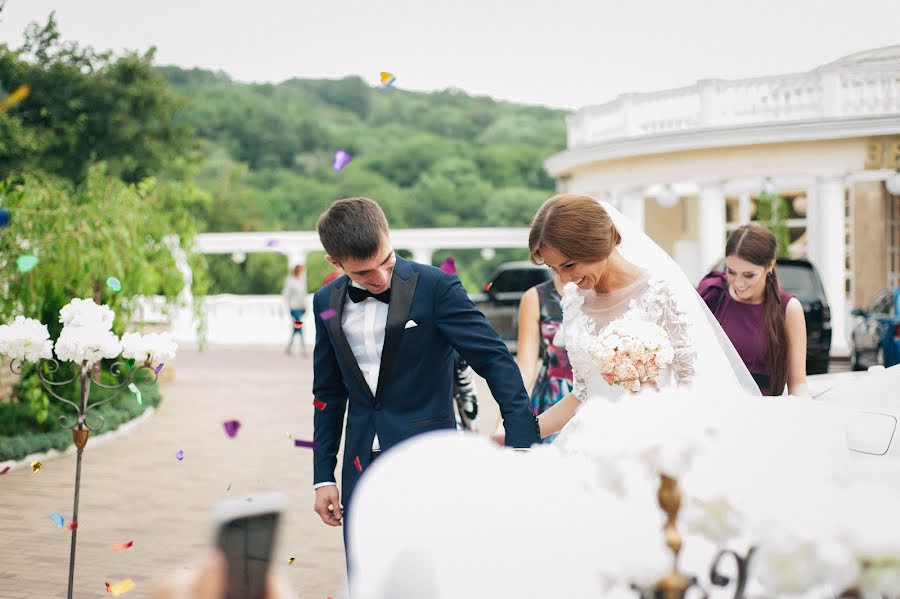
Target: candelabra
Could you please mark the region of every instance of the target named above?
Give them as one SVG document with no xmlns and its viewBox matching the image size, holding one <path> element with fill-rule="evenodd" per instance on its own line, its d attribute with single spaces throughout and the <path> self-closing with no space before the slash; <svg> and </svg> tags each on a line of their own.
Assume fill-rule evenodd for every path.
<svg viewBox="0 0 900 599">
<path fill-rule="evenodd" d="M 678 560 L 682 545 L 681 536 L 676 527 L 678 513 L 681 506 L 682 495 L 676 479 L 662 473 L 657 496 L 659 504 L 666 515 L 666 521 L 663 528 L 667 546 L 673 555 L 673 564 L 672 571 L 664 577 L 654 586 L 644 587 L 632 584 L 632 589 L 636 591 L 641 599 L 684 599 L 689 591 L 694 589 L 699 597 L 706 599 L 709 595 L 701 586 L 695 576 L 687 576 L 679 571 Z M 710 581 L 712 585 L 725 588 L 734 583 L 734 599 L 745 599 L 745 591 L 748 578 L 749 565 L 754 552 L 752 547 L 745 557 L 731 550 L 721 550 L 716 556 L 710 568 Z M 729 557 L 735 560 L 737 567 L 737 575 L 734 581 L 720 572 L 721 563 Z"/>
<path fill-rule="evenodd" d="M 92 410 L 115 399 L 127 388 L 133 385 L 138 373 L 144 370 L 148 371 L 154 384 L 157 379 L 157 371 L 152 370 L 149 360 L 136 368 L 128 367 L 123 361 L 116 361 L 110 365 L 109 372 L 118 383 L 106 384 L 100 380 L 101 368 L 99 361 L 92 365 L 82 364 L 76 374 L 65 380 L 54 380 L 60 369 L 60 363 L 53 359 L 42 359 L 36 366 L 37 374 L 43 387 L 51 397 L 75 409 L 74 423 L 70 415 L 60 415 L 58 422 L 60 428 L 72 430 L 73 442 L 77 449 L 76 469 L 72 518 L 68 587 L 67 599 L 72 599 L 75 562 L 82 455 L 91 431 L 98 431 L 104 427 L 104 417 L 98 413 L 90 414 Z M 56 390 L 76 382 L 80 383 L 80 402 L 76 403 L 60 395 Z M 91 403 L 89 399 L 93 385 L 109 392 L 108 396 L 102 400 Z M 25 371 L 21 360 L 12 360 L 10 367 L 14 373 L 21 374 Z"/>
</svg>

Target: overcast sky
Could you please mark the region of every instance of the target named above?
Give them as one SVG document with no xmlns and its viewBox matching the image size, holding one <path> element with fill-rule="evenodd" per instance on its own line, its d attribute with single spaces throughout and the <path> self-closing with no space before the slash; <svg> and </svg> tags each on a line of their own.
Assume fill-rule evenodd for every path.
<svg viewBox="0 0 900 599">
<path fill-rule="evenodd" d="M 288 78 L 339 78 L 353 73 L 376 84 L 380 70 L 394 72 L 399 88 L 428 91 L 454 87 L 470 93 L 520 102 L 570 108 L 607 101 L 624 92 L 649 91 L 687 85 L 705 77 L 731 79 L 808 70 L 858 51 L 900 43 L 900 0 L 381 0 L 15 0 L 9 0 L 0 18 L 0 40 L 18 46 L 28 21 L 42 21 L 55 9 L 64 38 L 100 49 L 145 49 L 156 45 L 158 63 L 223 70 L 237 80 L 278 82 Z"/>
</svg>

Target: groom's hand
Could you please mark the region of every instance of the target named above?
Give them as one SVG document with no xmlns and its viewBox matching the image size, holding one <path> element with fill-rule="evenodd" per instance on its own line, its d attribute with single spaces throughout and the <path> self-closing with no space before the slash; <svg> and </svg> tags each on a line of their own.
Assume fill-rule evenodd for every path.
<svg viewBox="0 0 900 599">
<path fill-rule="evenodd" d="M 320 517 L 324 523 L 330 526 L 341 526 L 342 514 L 342 510 L 340 504 L 339 492 L 336 485 L 328 485 L 315 489 L 316 495 L 315 499 L 314 510 Z"/>
</svg>

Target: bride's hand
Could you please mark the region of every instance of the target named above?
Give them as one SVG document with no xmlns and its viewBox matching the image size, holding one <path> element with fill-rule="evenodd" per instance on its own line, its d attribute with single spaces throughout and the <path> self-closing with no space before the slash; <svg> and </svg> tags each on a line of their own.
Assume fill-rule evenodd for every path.
<svg viewBox="0 0 900 599">
<path fill-rule="evenodd" d="M 493 434 L 490 437 L 491 441 L 500 446 L 505 446 L 505 429 L 503 426 L 502 421 L 497 427 Z"/>
</svg>

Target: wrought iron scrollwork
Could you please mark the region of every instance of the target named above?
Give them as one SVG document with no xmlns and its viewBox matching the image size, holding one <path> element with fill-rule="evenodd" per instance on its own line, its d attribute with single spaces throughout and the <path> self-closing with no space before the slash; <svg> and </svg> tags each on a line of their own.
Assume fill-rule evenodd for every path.
<svg viewBox="0 0 900 599">
<path fill-rule="evenodd" d="M 733 550 L 721 550 L 716 556 L 710 570 L 710 580 L 713 585 L 721 587 L 727 587 L 732 582 L 730 578 L 722 574 L 719 570 L 722 560 L 729 556 L 733 558 L 737 567 L 737 576 L 734 582 L 735 587 L 733 595 L 734 599 L 745 599 L 745 591 L 748 579 L 748 575 L 749 565 L 756 548 L 751 547 L 746 556 L 741 556 Z"/>
<path fill-rule="evenodd" d="M 156 383 L 158 377 L 156 371 L 147 364 L 134 368 L 128 368 L 124 362 L 118 361 L 110 365 L 109 372 L 118 382 L 114 384 L 107 384 L 99 379 L 101 371 L 97 364 L 92 368 L 83 367 L 71 377 L 64 380 L 56 380 L 54 375 L 60 371 L 61 365 L 56 359 L 42 359 L 36 366 L 37 375 L 45 391 L 55 399 L 72 407 L 75 415 L 61 415 L 58 420 L 59 426 L 64 429 L 76 429 L 85 428 L 91 431 L 99 431 L 104 427 L 105 419 L 98 413 L 88 413 L 93 409 L 110 402 L 120 396 L 138 377 L 138 373 L 146 371 L 148 382 Z M 56 390 L 76 382 L 80 381 L 81 405 L 61 396 Z M 108 397 L 96 402 L 89 402 L 90 389 L 92 385 L 111 392 Z M 25 368 L 22 360 L 14 360 L 9 364 L 12 372 L 19 375 L 24 374 Z"/>
</svg>

